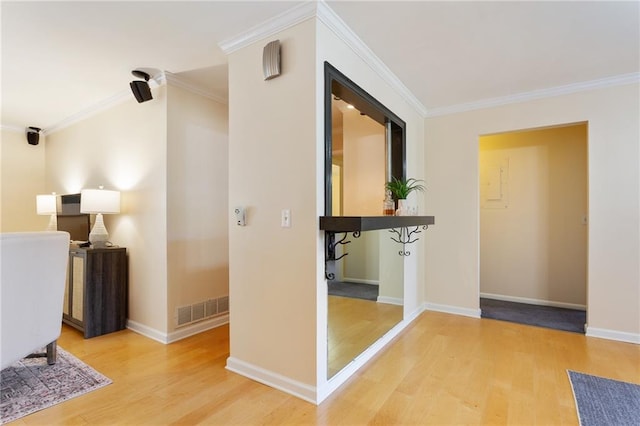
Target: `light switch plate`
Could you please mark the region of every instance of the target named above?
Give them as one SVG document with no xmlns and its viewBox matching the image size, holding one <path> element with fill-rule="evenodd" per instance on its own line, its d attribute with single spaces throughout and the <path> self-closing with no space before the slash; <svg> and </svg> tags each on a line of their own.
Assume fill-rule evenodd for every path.
<svg viewBox="0 0 640 426">
<path fill-rule="evenodd" d="M 286 228 L 290 228 L 291 226 L 291 213 L 289 209 L 283 209 L 281 213 L 281 227 Z"/>
</svg>

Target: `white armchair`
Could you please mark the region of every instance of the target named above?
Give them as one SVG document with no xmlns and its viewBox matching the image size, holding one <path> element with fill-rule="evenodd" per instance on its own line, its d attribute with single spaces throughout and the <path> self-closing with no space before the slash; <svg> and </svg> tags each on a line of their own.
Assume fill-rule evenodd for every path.
<svg viewBox="0 0 640 426">
<path fill-rule="evenodd" d="M 60 335 L 70 235 L 65 232 L 21 232 L 0 234 L 0 303 L 1 307 L 0 322 L 0 370 L 43 347 L 47 346 L 47 360 L 49 364 L 55 363 L 56 351 L 56 341 Z"/>
</svg>

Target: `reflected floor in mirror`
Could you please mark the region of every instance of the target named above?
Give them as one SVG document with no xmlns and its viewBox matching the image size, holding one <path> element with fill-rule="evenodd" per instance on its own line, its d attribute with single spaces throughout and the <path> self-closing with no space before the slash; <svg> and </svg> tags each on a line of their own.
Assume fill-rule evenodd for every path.
<svg viewBox="0 0 640 426">
<path fill-rule="evenodd" d="M 346 297 L 334 296 L 329 295 L 328 300 L 328 349 L 328 378 L 332 377 L 341 370 L 357 356 L 402 320 L 403 310 L 402 306 Z"/>
</svg>

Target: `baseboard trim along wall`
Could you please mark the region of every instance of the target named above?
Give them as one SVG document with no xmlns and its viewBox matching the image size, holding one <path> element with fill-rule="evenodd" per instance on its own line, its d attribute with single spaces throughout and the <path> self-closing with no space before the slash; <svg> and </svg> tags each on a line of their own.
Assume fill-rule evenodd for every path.
<svg viewBox="0 0 640 426">
<path fill-rule="evenodd" d="M 472 309 L 459 307 L 455 306 L 445 305 L 430 303 L 423 303 L 423 310 L 440 312 L 445 313 L 470 317 L 475 318 L 481 318 L 481 313 L 480 309 Z"/>
<path fill-rule="evenodd" d="M 243 361 L 229 356 L 227 360 L 226 369 L 251 379 L 295 396 L 311 403 L 316 404 L 316 387 L 296 381 L 284 376 Z"/>
<path fill-rule="evenodd" d="M 377 298 L 377 302 L 380 303 L 391 304 L 396 305 L 403 306 L 404 302 L 403 299 L 384 296 L 378 296 Z"/>
<path fill-rule="evenodd" d="M 489 293 L 484 293 L 480 292 L 480 297 L 489 299 L 521 303 L 543 306 L 547 306 L 570 309 L 587 311 L 587 306 L 585 305 L 568 303 L 522 297 L 502 295 Z"/>
<path fill-rule="evenodd" d="M 127 322 L 126 327 L 131 330 L 137 333 L 156 341 L 166 344 L 168 343 L 167 338 L 167 334 L 132 320 L 128 319 Z"/>
<path fill-rule="evenodd" d="M 350 277 L 344 276 L 341 280 L 341 281 L 349 283 L 366 284 L 379 286 L 379 281 L 377 280 L 365 279 Z"/>
<path fill-rule="evenodd" d="M 589 337 L 601 338 L 605 339 L 618 341 L 636 344 L 640 344 L 640 334 L 631 333 L 605 329 L 590 327 L 587 324 L 586 331 L 586 336 Z"/>
<path fill-rule="evenodd" d="M 211 329 L 224 325 L 229 323 L 229 314 L 227 313 L 190 325 L 182 327 L 178 330 L 171 333 L 165 333 L 142 324 L 131 320 L 127 320 L 127 328 L 139 334 L 164 344 L 172 343 L 202 332 Z"/>
<path fill-rule="evenodd" d="M 210 329 L 216 328 L 229 323 L 229 313 L 220 315 L 186 326 L 168 334 L 167 338 L 169 343 L 175 342 Z"/>
<path fill-rule="evenodd" d="M 338 388 L 348 380 L 353 377 L 356 371 L 358 370 L 374 357 L 388 344 L 406 328 L 417 317 L 414 317 L 408 320 L 404 320 L 399 323 L 379 339 L 366 349 L 330 379 L 318 388 L 317 397 L 317 404 L 319 404 Z"/>
</svg>

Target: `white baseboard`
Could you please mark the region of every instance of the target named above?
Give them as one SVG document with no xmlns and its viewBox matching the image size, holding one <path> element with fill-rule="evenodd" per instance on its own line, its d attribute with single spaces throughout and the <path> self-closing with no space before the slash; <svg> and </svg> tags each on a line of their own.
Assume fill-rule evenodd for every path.
<svg viewBox="0 0 640 426">
<path fill-rule="evenodd" d="M 357 283 L 374 285 L 378 286 L 379 285 L 379 281 L 377 280 L 373 280 L 347 277 L 345 275 L 341 281 L 348 283 Z"/>
<path fill-rule="evenodd" d="M 191 336 L 207 330 L 215 328 L 228 323 L 229 321 L 229 313 L 195 323 L 181 328 L 168 334 L 131 320 L 127 320 L 126 327 L 135 332 L 149 338 L 164 344 L 168 344 Z"/>
<path fill-rule="evenodd" d="M 168 344 L 168 337 L 166 333 L 160 331 L 147 326 L 128 319 L 127 322 L 126 327 L 131 330 L 146 337 L 164 344 Z"/>
<path fill-rule="evenodd" d="M 379 339 L 366 349 L 325 383 L 318 388 L 317 397 L 317 404 L 319 404 L 339 387 L 352 377 L 363 366 L 375 356 L 390 342 L 404 330 L 415 318 L 408 320 L 403 320 L 395 326 Z"/>
<path fill-rule="evenodd" d="M 167 339 L 169 343 L 175 342 L 210 329 L 216 328 L 229 323 L 229 313 L 221 315 L 186 326 L 179 328 L 179 329 L 168 334 Z"/>
<path fill-rule="evenodd" d="M 624 342 L 636 344 L 640 344 L 640 334 L 633 333 L 623 332 L 612 330 L 590 327 L 587 324 L 586 331 L 586 337 L 593 337 Z"/>
<path fill-rule="evenodd" d="M 455 306 L 436 304 L 427 302 L 423 304 L 423 310 L 433 311 L 446 313 L 464 316 L 475 318 L 481 318 L 481 313 L 480 309 L 475 309 L 463 308 Z"/>
<path fill-rule="evenodd" d="M 378 296 L 377 298 L 377 302 L 380 303 L 390 304 L 402 306 L 404 303 L 403 299 L 384 296 Z"/>
<path fill-rule="evenodd" d="M 279 374 L 254 365 L 232 357 L 227 358 L 226 369 L 266 385 L 280 390 L 314 404 L 320 403 L 316 399 L 316 387 L 296 381 Z"/>
<path fill-rule="evenodd" d="M 577 304 L 545 300 L 521 297 L 503 295 L 488 293 L 480 293 L 480 297 L 490 299 L 505 301 L 543 306 L 547 306 L 563 308 L 586 311 L 587 309 L 586 305 Z"/>
</svg>

